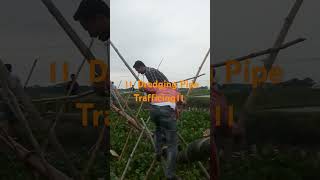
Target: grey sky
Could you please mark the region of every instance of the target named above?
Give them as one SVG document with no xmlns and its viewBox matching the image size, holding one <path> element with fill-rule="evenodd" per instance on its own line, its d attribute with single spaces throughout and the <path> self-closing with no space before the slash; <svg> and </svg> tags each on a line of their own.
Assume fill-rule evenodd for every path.
<svg viewBox="0 0 320 180">
<path fill-rule="evenodd" d="M 189 0 L 164 0 L 160 1 L 152 0 L 115 0 L 111 2 L 111 39 L 128 62 L 131 68 L 136 60 L 142 60 L 148 66 L 157 68 L 162 58 L 164 59 L 159 69 L 167 76 L 170 81 L 180 80 L 194 76 L 210 45 L 210 0 L 203 0 L 199 1 Z M 134 82 L 134 78 L 123 64 L 114 51 L 111 49 L 111 78 L 117 86 L 122 79 L 123 88 L 126 80 Z M 201 85 L 209 85 L 209 73 L 210 69 L 209 64 L 210 59 L 208 59 L 201 73 L 207 74 L 198 79 Z"/>
<path fill-rule="evenodd" d="M 51 62 L 55 62 L 62 67 L 62 63 L 65 61 L 69 63 L 69 69 L 70 73 L 75 71 L 83 59 L 78 50 L 54 19 L 40 0 L 20 1 L 22 0 L 9 0 L 1 3 L 0 10 L 1 15 L 0 18 L 0 58 L 2 58 L 5 63 L 13 63 L 14 72 L 20 76 L 22 82 L 24 82 L 35 58 L 40 57 L 39 61 L 36 67 L 33 75 L 30 81 L 29 85 L 39 84 L 40 85 L 51 85 L 49 68 Z M 83 40 L 84 40 L 86 44 L 89 44 L 90 39 L 87 33 L 83 31 L 79 24 L 73 21 L 72 17 L 76 9 L 80 2 L 80 0 L 55 0 L 53 1 Z M 102 43 L 96 41 L 92 49 L 97 58 L 101 59 L 105 59 L 107 53 Z M 80 75 L 80 83 L 87 83 L 89 78 L 88 67 L 87 63 L 84 70 Z M 60 73 L 62 68 L 58 67 L 57 70 L 57 78 L 60 82 L 62 79 L 62 73 Z"/>
<path fill-rule="evenodd" d="M 210 45 L 210 0 L 204 0 L 197 2 L 190 0 L 163 1 L 137 0 L 133 1 L 125 0 L 115 0 L 111 2 L 111 38 L 131 66 L 136 59 L 140 59 L 150 66 L 157 67 L 162 58 L 165 58 L 160 68 L 161 71 L 167 75 L 170 80 L 180 80 L 194 75 L 199 65 Z M 10 0 L 0 6 L 0 24 L 1 30 L 0 57 L 7 63 L 12 63 L 14 70 L 21 78 L 24 82 L 35 58 L 40 57 L 39 61 L 29 84 L 51 85 L 52 84 L 49 80 L 49 67 L 51 62 L 56 62 L 59 66 L 65 61 L 69 63 L 69 72 L 75 72 L 77 68 L 83 59 L 78 50 L 47 10 L 40 0 L 21 1 L 19 0 Z M 54 2 L 68 21 L 84 41 L 87 45 L 90 40 L 86 32 L 84 32 L 78 23 L 73 22 L 72 17 L 81 0 L 54 0 Z M 118 84 L 120 80 L 133 80 L 132 76 L 115 54 L 111 50 L 111 78 Z M 100 42 L 96 41 L 92 49 L 96 56 L 100 59 L 105 59 L 106 54 L 106 50 Z M 208 75 L 200 78 L 199 81 L 203 86 L 209 84 L 209 59 L 202 71 Z M 89 77 L 87 64 L 80 76 L 80 84 L 87 83 Z M 61 69 L 58 65 L 57 79 L 61 81 L 62 77 Z"/>
<path fill-rule="evenodd" d="M 272 46 L 289 11 L 296 0 L 273 0 L 269 1 L 243 0 L 239 1 L 229 0 L 215 0 L 212 9 L 212 37 L 213 49 L 212 62 L 216 63 L 222 60 L 241 56 L 251 52 L 268 48 Z M 320 15 L 318 8 L 320 5 L 320 1 L 304 1 L 304 2 L 294 22 L 286 39 L 286 42 L 302 37 L 308 40 L 298 45 L 282 51 L 276 62 L 282 67 L 285 73 L 284 80 L 295 77 L 300 78 L 310 77 L 320 82 L 320 74 L 318 69 L 320 66 L 320 56 L 319 52 L 320 42 L 320 24 L 317 19 Z M 225 72 L 223 68 L 219 68 L 217 77 L 219 81 L 224 81 Z M 262 64 L 256 61 L 255 65 Z"/>
</svg>

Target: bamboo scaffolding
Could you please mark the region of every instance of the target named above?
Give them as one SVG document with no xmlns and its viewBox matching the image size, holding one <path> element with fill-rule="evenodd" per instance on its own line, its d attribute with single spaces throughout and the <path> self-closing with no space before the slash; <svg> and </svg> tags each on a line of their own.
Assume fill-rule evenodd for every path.
<svg viewBox="0 0 320 180">
<path fill-rule="evenodd" d="M 83 171 L 82 174 L 82 179 L 85 179 L 85 177 L 88 173 L 93 164 L 93 163 L 96 158 L 97 153 L 102 143 L 103 139 L 103 135 L 104 135 L 106 130 L 106 126 L 103 126 L 98 139 L 96 143 L 96 145 L 91 154 L 90 159 L 89 159 L 86 167 Z"/>
<path fill-rule="evenodd" d="M 88 48 L 84 44 L 79 37 L 63 17 L 62 15 L 52 2 L 51 0 L 42 0 L 42 1 L 49 11 L 54 17 L 66 32 L 72 40 L 76 45 L 80 51 L 88 61 L 95 60 L 95 58 Z M 67 179 L 63 177 L 55 178 L 55 174 L 51 175 L 50 166 L 46 163 L 40 147 L 36 140 L 33 138 L 32 133 L 24 116 L 19 106 L 18 102 L 12 92 L 6 90 L 6 84 L 3 84 L 4 88 L 3 94 L 9 99 L 8 104 L 21 122 L 24 126 L 28 136 L 31 141 L 31 143 L 39 154 L 40 155 L 40 159 L 46 169 L 46 173 L 50 175 L 47 176 L 57 179 Z M 14 93 L 22 103 L 25 108 L 26 112 L 31 116 L 30 118 L 39 123 L 43 122 L 38 112 L 35 108 L 31 102 L 30 98 L 24 93 L 23 88 L 19 84 Z M 68 158 L 63 148 L 57 139 L 53 130 L 58 118 L 54 122 L 49 132 L 49 137 L 50 141 L 55 149 L 62 155 L 66 162 L 67 167 L 70 172 L 75 179 L 80 179 L 79 175 L 77 171 L 71 162 Z M 6 82 L 7 72 L 4 68 L 2 62 L 0 62 L 1 76 L 2 82 Z M 95 68 L 96 71 L 95 74 L 100 76 L 101 72 L 100 66 Z M 8 82 L 10 83 L 10 79 Z M 2 80 L 5 79 L 5 81 Z"/>
<path fill-rule="evenodd" d="M 274 44 L 273 48 L 277 48 L 281 47 L 281 45 L 285 39 L 294 20 L 303 2 L 303 0 L 296 0 L 295 4 L 293 6 L 290 11 L 288 16 L 285 19 L 285 21 L 277 38 Z M 258 84 L 258 87 L 252 90 L 252 91 L 245 102 L 244 107 L 240 114 L 239 119 L 239 123 L 242 128 L 243 133 L 245 136 L 246 132 L 244 126 L 246 119 L 248 119 L 248 113 L 254 111 L 254 107 L 255 101 L 258 95 L 258 92 L 261 88 L 261 84 Z M 278 50 L 271 53 L 265 62 L 265 65 L 267 74 L 275 61 L 280 50 L 281 49 L 278 49 Z"/>
<path fill-rule="evenodd" d="M 197 79 L 197 75 L 198 77 L 204 64 L 206 60 L 209 55 L 210 51 L 210 47 L 208 50 L 208 51 L 205 56 L 202 62 L 199 67 L 197 72 L 192 82 L 193 85 L 196 81 Z M 190 87 L 186 95 L 187 98 L 191 92 L 192 88 L 193 87 Z"/>
<path fill-rule="evenodd" d="M 111 89 L 110 88 L 111 94 L 116 101 L 120 108 L 120 109 L 124 111 L 124 109 L 120 102 L 119 98 L 118 97 L 115 93 L 113 89 Z"/>
<path fill-rule="evenodd" d="M 248 54 L 248 55 L 243 56 L 236 58 L 231 58 L 231 60 L 241 61 L 248 60 L 250 58 L 255 58 L 264 55 L 272 53 L 277 52 L 280 50 L 285 49 L 292 46 L 302 42 L 306 40 L 305 38 L 298 38 L 298 39 L 288 42 L 278 47 L 275 47 L 260 51 Z M 225 66 L 228 60 L 223 62 L 210 65 L 214 68 L 224 66 Z"/>
<path fill-rule="evenodd" d="M 56 7 L 51 0 L 42 0 L 43 3 L 47 8 L 52 15 L 67 34 L 80 51 L 87 61 L 89 64 L 91 60 L 95 60 L 96 59 L 94 55 L 92 53 L 89 48 L 86 47 L 86 46 L 80 38 L 68 23 L 60 12 Z M 59 118 L 58 115 L 56 119 L 53 123 L 50 128 L 49 134 L 49 138 L 51 138 L 53 143 L 55 144 L 55 147 L 59 147 L 58 151 L 61 153 L 66 161 L 67 165 L 73 171 L 74 177 L 78 177 L 79 178 L 78 174 L 75 174 L 75 169 L 70 161 L 67 157 L 57 139 L 54 132 L 54 128 Z M 95 74 L 97 75 L 101 75 L 102 71 L 100 67 L 98 65 L 95 69 Z M 99 88 L 99 84 L 93 84 L 93 86 L 97 86 Z M 59 112 L 60 115 L 60 111 L 62 114 L 62 110 L 61 109 Z"/>
<path fill-rule="evenodd" d="M 189 78 L 175 82 L 178 83 L 190 80 L 196 78 L 200 77 L 206 74 L 204 73 L 201 74 L 190 78 Z"/>
<path fill-rule="evenodd" d="M 9 106 L 12 111 L 15 115 L 16 117 L 23 126 L 26 132 L 27 137 L 33 147 L 39 155 L 41 161 L 46 169 L 48 174 L 52 175 L 52 172 L 50 172 L 50 169 L 46 161 L 43 153 L 38 142 L 34 136 L 28 122 L 25 117 L 19 105 L 18 100 L 15 96 L 11 91 L 10 88 L 11 88 L 9 83 L 13 81 L 12 80 L 9 75 L 9 73 L 3 63 L 1 59 L 0 60 L 0 77 L 2 90 L 1 93 L 2 98 Z M 20 84 L 16 84 L 17 88 L 23 90 L 22 86 Z"/>
<path fill-rule="evenodd" d="M 121 152 L 119 159 L 119 162 L 121 160 L 123 155 L 126 150 L 129 140 L 130 136 L 131 138 L 131 132 L 132 134 L 133 130 L 131 127 L 130 130 L 128 134 L 124 145 Z M 137 113 L 136 115 L 136 119 L 137 119 L 142 107 L 143 103 L 141 103 Z"/>
<path fill-rule="evenodd" d="M 42 2 L 46 7 L 50 13 L 56 20 L 69 37 L 79 50 L 89 63 L 90 63 L 91 60 L 95 60 L 96 59 L 92 52 L 90 50 L 81 39 L 71 26 L 66 20 L 61 13 L 54 4 L 51 0 L 41 0 Z M 101 70 L 100 68 L 96 68 L 96 73 L 97 75 L 101 75 Z"/>
<path fill-rule="evenodd" d="M 124 179 L 126 174 L 131 161 L 136 150 L 139 144 L 144 133 L 144 130 L 145 132 L 147 126 L 144 126 L 141 132 L 135 145 L 131 153 L 127 162 L 124 170 L 121 176 L 120 180 L 123 180 Z M 150 116 L 147 120 L 147 124 L 149 122 L 150 118 Z M 142 118 L 142 122 L 144 122 L 143 120 Z"/>
<path fill-rule="evenodd" d="M 193 84 L 196 82 L 197 78 L 197 76 L 199 76 L 201 70 L 210 52 L 210 47 L 209 49 L 200 65 L 196 74 L 193 80 L 193 81 L 192 85 Z M 210 176 L 206 169 L 204 168 L 203 164 L 199 161 L 197 161 L 197 163 L 200 167 L 200 168 L 204 173 L 205 174 L 207 179 L 210 179 Z M 186 141 L 184 139 L 181 135 L 180 133 L 177 133 L 179 137 L 185 145 L 187 145 Z M 187 96 L 187 99 L 192 90 L 192 88 L 189 88 L 189 89 L 186 96 Z"/>
<path fill-rule="evenodd" d="M 115 46 L 114 45 L 112 42 L 110 43 L 113 48 L 123 62 L 135 78 L 138 82 L 139 80 L 139 79 L 132 69 L 128 64 L 126 61 Z M 205 60 L 206 58 L 207 60 L 207 57 L 210 51 L 210 48 L 209 50 L 199 69 L 195 77 L 194 77 L 196 81 L 196 77 L 199 76 L 199 72 L 200 72 Z M 206 175 L 208 179 L 209 175 L 208 173 L 203 166 L 201 162 L 198 162 L 198 164 L 199 164 L 202 171 L 206 174 Z M 151 138 L 151 142 L 152 142 L 154 147 L 155 147 L 152 137 Z M 146 127 L 149 132 L 151 131 Z M 150 135 L 150 133 L 147 134 Z M 179 133 L 178 134 L 179 136 Z"/>
<path fill-rule="evenodd" d="M 94 90 L 91 90 L 84 92 L 77 95 L 64 96 L 60 97 L 49 98 L 33 99 L 32 102 L 35 103 L 41 103 L 55 101 L 65 100 L 64 102 L 70 101 L 76 99 L 77 99 L 90 95 L 94 94 L 95 92 Z"/>
<path fill-rule="evenodd" d="M 48 134 L 48 139 L 44 141 L 43 147 L 45 150 L 49 143 L 49 137 L 51 141 L 51 143 L 55 143 L 55 147 L 58 147 L 57 151 L 61 154 L 66 161 L 66 163 L 69 168 L 72 172 L 74 177 L 78 179 L 81 178 L 79 173 L 76 169 L 71 161 L 68 157 L 62 146 L 56 136 L 55 132 L 55 128 L 57 124 L 61 118 L 61 116 L 65 107 L 66 101 L 68 99 L 65 99 L 64 102 L 58 111 L 56 117 L 49 127 Z M 75 78 L 72 82 L 70 88 L 68 89 L 67 96 L 68 97 L 70 96 L 72 89 L 75 84 L 76 80 L 78 77 L 84 65 L 86 59 L 84 58 L 82 62 L 78 68 L 76 73 Z M 89 46 L 90 48 L 93 44 L 94 40 L 92 38 Z"/>
<path fill-rule="evenodd" d="M 162 57 L 162 59 L 157 68 L 158 71 L 159 69 L 159 68 L 162 63 L 164 59 Z"/>
<path fill-rule="evenodd" d="M 26 166 L 30 167 L 38 173 L 50 179 L 51 178 L 55 180 L 71 180 L 71 178 L 67 176 L 63 173 L 52 166 L 46 162 L 46 164 L 43 164 L 41 158 L 25 148 L 21 145 L 18 143 L 11 137 L 1 128 L 2 133 L 0 135 L 0 140 L 2 140 L 5 145 L 6 145 L 16 154 L 17 158 L 26 164 Z M 46 166 L 50 169 L 51 173 L 51 175 L 47 173 Z"/>
<path fill-rule="evenodd" d="M 155 144 L 152 137 L 152 134 L 149 129 L 147 125 L 142 118 L 141 120 L 143 124 L 143 131 L 146 130 L 147 132 L 147 134 L 153 146 L 153 148 L 155 148 Z M 128 167 L 133 156 L 133 153 L 131 153 L 128 161 L 127 162 L 126 167 L 122 175 L 123 175 L 123 179 L 124 178 L 124 174 L 126 173 Z M 128 143 L 128 140 L 131 133 L 133 129 L 131 128 L 130 127 L 130 131 L 127 137 L 126 142 L 123 149 L 121 153 L 122 156 L 123 154 L 125 149 Z M 140 105 L 140 106 L 136 115 L 136 120 L 141 110 L 143 103 L 142 101 Z M 149 122 L 150 117 L 149 115 L 147 122 L 148 120 Z M 145 133 L 141 132 L 141 136 L 142 135 Z M 119 96 L 121 96 L 120 93 Z M 123 109 L 122 109 L 123 111 L 125 110 Z M 121 156 L 119 159 L 120 160 Z M 139 143 L 138 141 L 137 143 Z M 139 142 L 139 139 L 138 140 Z"/>
<path fill-rule="evenodd" d="M 13 93 L 17 96 L 19 101 L 20 101 L 23 106 L 25 111 L 35 123 L 33 124 L 36 125 L 37 125 L 42 131 L 45 125 L 45 121 L 43 121 L 39 113 L 31 102 L 31 100 L 29 96 L 25 93 L 23 87 L 19 84 L 16 86 Z M 69 164 L 70 162 L 66 156 L 66 155 L 63 149 L 59 143 L 54 137 L 51 136 L 49 137 L 54 148 L 61 154 L 63 158 L 65 158 L 67 166 L 70 172 L 71 172 L 74 176 L 77 171 Z M 7 76 L 7 74 L 3 73 L 1 74 L 1 78 L 6 78 Z M 21 114 L 18 112 L 17 112 L 18 113 L 17 115 Z M 5 71 L 3 72 L 6 72 L 6 68 Z M 11 80 L 7 81 L 10 82 Z"/>
<path fill-rule="evenodd" d="M 126 119 L 128 120 L 126 121 L 136 129 L 139 130 L 141 130 L 141 128 L 137 123 L 135 119 L 130 116 L 124 111 L 121 110 L 113 104 L 111 104 L 111 109 L 118 113 L 118 114 L 122 116 Z"/>
<path fill-rule="evenodd" d="M 110 44 L 111 46 L 123 62 L 127 68 L 128 68 L 131 73 L 135 78 L 138 82 L 139 80 L 139 79 L 137 75 L 136 75 L 132 69 L 128 64 L 124 58 L 120 53 L 119 51 L 111 41 L 110 40 Z"/>
</svg>

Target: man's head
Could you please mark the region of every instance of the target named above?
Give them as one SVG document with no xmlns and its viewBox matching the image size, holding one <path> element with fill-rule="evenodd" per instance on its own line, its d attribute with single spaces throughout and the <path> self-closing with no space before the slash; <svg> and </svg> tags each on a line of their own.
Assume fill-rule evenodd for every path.
<svg viewBox="0 0 320 180">
<path fill-rule="evenodd" d="M 9 72 L 12 72 L 12 65 L 10 64 L 5 64 L 6 67 Z"/>
<path fill-rule="evenodd" d="M 146 68 L 145 64 L 141 61 L 139 61 L 139 60 L 135 62 L 134 66 L 133 66 L 138 73 L 144 74 L 146 70 Z"/>
<path fill-rule="evenodd" d="M 75 80 L 75 74 L 71 74 L 70 77 L 72 81 Z"/>
<path fill-rule="evenodd" d="M 110 35 L 110 9 L 106 3 L 101 0 L 82 0 L 82 1 L 79 6 L 78 9 L 74 15 L 74 19 L 75 21 L 79 21 L 80 23 L 83 27 L 88 32 L 91 37 L 97 37 L 102 41 L 106 41 L 109 39 Z"/>
</svg>

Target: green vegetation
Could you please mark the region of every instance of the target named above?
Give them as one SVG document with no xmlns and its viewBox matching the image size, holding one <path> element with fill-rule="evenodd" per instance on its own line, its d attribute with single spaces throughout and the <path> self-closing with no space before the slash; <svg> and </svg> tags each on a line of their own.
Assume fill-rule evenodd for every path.
<svg viewBox="0 0 320 180">
<path fill-rule="evenodd" d="M 210 126 L 209 115 L 209 111 L 185 111 L 182 115 L 178 123 L 178 130 L 188 143 L 202 137 L 205 130 Z M 154 151 L 150 142 L 147 138 L 143 138 L 139 145 L 131 163 L 128 172 L 126 176 L 127 179 L 143 179 L 153 159 L 153 153 Z M 111 120 L 111 139 L 112 149 L 114 150 L 120 155 L 121 152 L 129 131 L 128 125 L 126 123 L 124 119 L 113 113 L 112 113 L 110 118 Z M 111 173 L 113 178 L 120 177 L 125 167 L 128 158 L 136 142 L 138 137 L 138 133 L 133 133 L 128 144 L 128 148 L 121 160 L 119 160 L 115 157 L 112 158 L 111 163 Z M 180 165 L 178 165 L 177 170 L 177 174 L 184 179 L 188 179 L 193 180 L 199 179 L 204 176 L 196 163 Z M 160 163 L 157 163 L 155 168 L 150 176 L 153 179 L 164 179 L 163 171 Z M 143 111 L 141 114 L 144 119 L 146 119 L 148 115 L 148 111 Z M 148 125 L 152 130 L 154 127 L 153 123 L 149 121 Z M 209 168 L 208 162 L 203 162 L 206 167 Z M 178 148 L 184 148 L 183 146 Z"/>
<path fill-rule="evenodd" d="M 320 177 L 319 169 L 320 165 L 320 154 L 315 151 L 309 151 L 301 150 L 301 148 L 296 147 L 292 147 L 289 149 L 279 149 L 275 147 L 269 145 L 265 145 L 257 148 L 257 152 L 243 152 L 239 153 L 238 157 L 233 157 L 231 161 L 222 161 L 221 165 L 222 173 L 221 180 L 234 180 L 235 178 L 238 180 L 257 180 L 255 179 L 264 180 L 296 180 L 315 179 L 319 179 Z"/>
<path fill-rule="evenodd" d="M 247 141 L 250 146 L 254 145 L 258 147 L 256 152 L 242 152 L 228 161 L 222 160 L 221 165 L 222 180 L 231 180 L 235 179 L 242 180 L 293 180 L 320 179 L 320 154 L 319 141 L 320 135 L 319 131 L 320 125 L 320 112 L 271 111 L 259 111 L 250 114 L 250 119 L 246 122 L 247 134 Z M 284 106 L 284 107 L 297 106 L 304 107 L 302 106 L 320 105 L 319 101 L 320 97 L 320 91 L 315 89 L 283 87 L 266 88 L 262 91 L 256 102 L 258 110 L 266 108 Z M 225 94 L 228 100 L 229 105 L 233 104 L 236 112 L 238 112 L 248 96 L 248 92 L 227 92 L 226 90 Z"/>
</svg>

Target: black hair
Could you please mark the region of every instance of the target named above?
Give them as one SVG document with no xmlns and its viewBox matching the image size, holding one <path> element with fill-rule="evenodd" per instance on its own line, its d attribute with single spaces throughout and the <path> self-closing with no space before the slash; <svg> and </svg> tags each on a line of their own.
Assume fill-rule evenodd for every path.
<svg viewBox="0 0 320 180">
<path fill-rule="evenodd" d="M 9 72 L 12 72 L 12 65 L 10 64 L 5 64 L 6 67 Z"/>
<path fill-rule="evenodd" d="M 145 64 L 141 61 L 138 60 L 138 62 L 137 60 L 133 66 L 134 68 L 145 67 Z"/>
<path fill-rule="evenodd" d="M 95 15 L 105 15 L 106 17 L 110 17 L 110 9 L 109 7 L 104 1 L 100 0 L 82 0 L 76 12 L 73 17 L 75 21 L 78 21 L 82 19 L 88 20 L 87 19 L 97 16 Z"/>
</svg>

